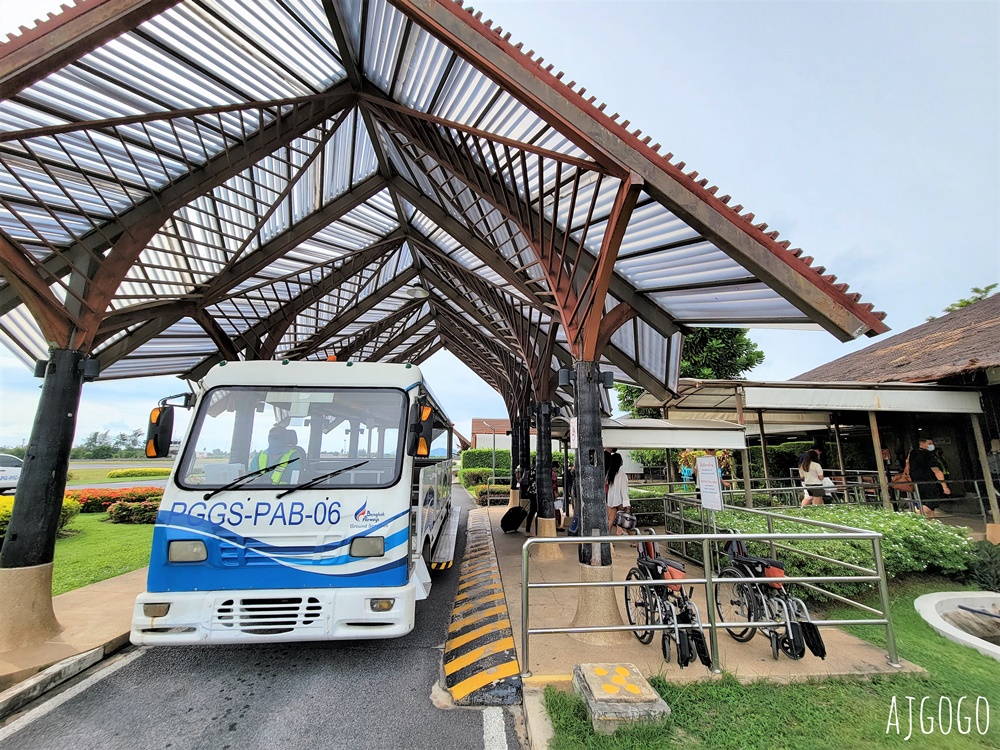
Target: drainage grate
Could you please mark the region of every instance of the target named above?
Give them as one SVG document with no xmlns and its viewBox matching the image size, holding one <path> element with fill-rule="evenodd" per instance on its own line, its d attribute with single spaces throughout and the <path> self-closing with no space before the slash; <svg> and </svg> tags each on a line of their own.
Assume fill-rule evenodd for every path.
<svg viewBox="0 0 1000 750">
<path fill-rule="evenodd" d="M 322 618 L 324 606 L 317 598 L 309 597 L 305 599 L 298 598 L 249 598 L 237 600 L 230 599 L 222 602 L 215 611 L 214 624 L 218 627 L 238 629 L 246 633 L 257 635 L 271 635 L 291 632 L 296 628 L 312 626 Z"/>
</svg>

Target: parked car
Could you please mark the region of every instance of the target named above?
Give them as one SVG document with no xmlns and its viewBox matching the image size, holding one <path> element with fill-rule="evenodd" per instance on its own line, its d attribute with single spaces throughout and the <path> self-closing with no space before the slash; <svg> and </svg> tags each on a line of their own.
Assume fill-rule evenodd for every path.
<svg viewBox="0 0 1000 750">
<path fill-rule="evenodd" d="M 14 492 L 21 472 L 22 463 L 22 459 L 9 454 L 0 454 L 0 494 L 7 492 Z"/>
</svg>

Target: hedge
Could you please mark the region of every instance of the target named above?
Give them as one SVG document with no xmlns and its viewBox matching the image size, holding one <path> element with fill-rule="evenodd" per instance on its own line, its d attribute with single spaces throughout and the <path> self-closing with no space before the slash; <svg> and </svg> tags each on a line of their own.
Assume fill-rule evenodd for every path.
<svg viewBox="0 0 1000 750">
<path fill-rule="evenodd" d="M 493 448 L 477 448 L 463 451 L 461 455 L 461 469 L 488 468 L 493 467 Z M 509 476 L 511 468 L 511 453 L 509 449 L 496 449 L 496 467 L 497 474 Z"/>
<path fill-rule="evenodd" d="M 115 502 L 128 502 L 159 501 L 162 497 L 164 489 L 155 487 L 132 487 L 123 489 L 101 488 L 89 488 L 77 490 L 69 490 L 65 492 L 65 497 L 75 500 L 81 504 L 81 512 L 87 513 L 104 512 Z"/>
<path fill-rule="evenodd" d="M 886 574 L 889 579 L 913 573 L 928 572 L 951 576 L 964 572 L 973 560 L 973 545 L 968 536 L 968 529 L 946 525 L 913 513 L 902 513 L 861 506 L 814 506 L 809 508 L 786 511 L 785 515 L 801 516 L 860 529 L 876 531 L 883 535 L 881 545 Z M 871 543 L 866 540 L 821 540 L 782 541 L 788 546 L 868 568 L 872 568 Z M 841 566 L 804 556 L 785 550 L 777 550 L 775 556 L 785 564 L 786 576 L 832 576 L 853 574 Z M 715 514 L 718 529 L 730 528 L 743 533 L 767 533 L 767 519 L 756 515 L 728 511 Z M 875 588 L 875 583 L 827 583 L 820 586 L 843 596 L 855 596 Z M 822 531 L 792 522 L 775 520 L 774 531 L 796 533 Z M 751 554 L 767 557 L 771 556 L 769 543 L 752 541 L 748 546 Z M 827 598 L 797 586 L 796 594 L 821 601 Z M 689 545 L 688 550 L 693 557 L 700 558 L 700 547 Z M 694 522 L 699 518 L 698 510 L 684 511 Z M 689 533 L 697 533 L 697 526 L 686 528 Z"/>
<path fill-rule="evenodd" d="M 108 508 L 108 515 L 112 523 L 151 524 L 155 523 L 160 503 L 156 501 L 145 501 L 143 502 L 116 502 Z"/>
<path fill-rule="evenodd" d="M 64 498 L 61 509 L 58 528 L 60 530 L 64 529 L 67 524 L 81 512 L 81 508 L 80 503 L 68 498 Z M 6 497 L 0 497 L 0 543 L 2 543 L 4 537 L 10 520 L 14 502 L 14 498 Z"/>
<path fill-rule="evenodd" d="M 459 480 L 464 488 L 470 489 L 474 486 L 487 483 L 492 474 L 491 468 L 472 468 L 470 469 L 460 469 L 458 473 Z"/>
<path fill-rule="evenodd" d="M 109 471 L 107 475 L 108 479 L 135 477 L 168 477 L 171 471 L 171 468 L 153 467 L 139 468 L 121 469 Z"/>
<path fill-rule="evenodd" d="M 470 491 L 477 504 L 482 506 L 487 505 L 491 499 L 501 499 L 505 501 L 509 500 L 509 485 L 498 485 L 480 485 L 472 487 Z"/>
</svg>

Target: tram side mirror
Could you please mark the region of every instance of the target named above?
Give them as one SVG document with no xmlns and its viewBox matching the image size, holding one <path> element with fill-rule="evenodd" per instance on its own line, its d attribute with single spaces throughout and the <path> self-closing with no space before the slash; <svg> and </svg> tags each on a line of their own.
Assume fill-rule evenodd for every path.
<svg viewBox="0 0 1000 750">
<path fill-rule="evenodd" d="M 407 447 L 407 454 L 411 456 L 426 457 L 430 455 L 430 448 L 433 438 L 433 410 L 431 406 L 419 401 L 411 406 Z"/>
<path fill-rule="evenodd" d="M 166 405 L 155 407 L 151 412 L 148 426 L 145 452 L 146 458 L 158 458 L 167 457 L 169 452 L 174 418 L 174 407 Z"/>
</svg>

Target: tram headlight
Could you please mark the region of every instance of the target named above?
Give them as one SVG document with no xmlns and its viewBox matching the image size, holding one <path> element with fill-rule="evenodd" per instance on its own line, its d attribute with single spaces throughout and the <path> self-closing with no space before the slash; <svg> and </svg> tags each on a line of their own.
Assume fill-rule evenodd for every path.
<svg viewBox="0 0 1000 750">
<path fill-rule="evenodd" d="M 384 537 L 380 536 L 363 536 L 352 539 L 350 547 L 350 556 L 358 558 L 367 558 L 384 556 Z"/>
<path fill-rule="evenodd" d="M 207 550 L 204 542 L 199 540 L 175 540 L 168 543 L 168 562 L 200 562 L 207 560 Z"/>
<path fill-rule="evenodd" d="M 391 598 L 385 598 L 381 599 L 370 599 L 370 609 L 374 612 L 386 612 L 391 611 L 395 600 Z"/>
<path fill-rule="evenodd" d="M 143 613 L 145 617 L 152 618 L 164 617 L 168 614 L 170 607 L 170 603 L 143 603 Z"/>
</svg>

